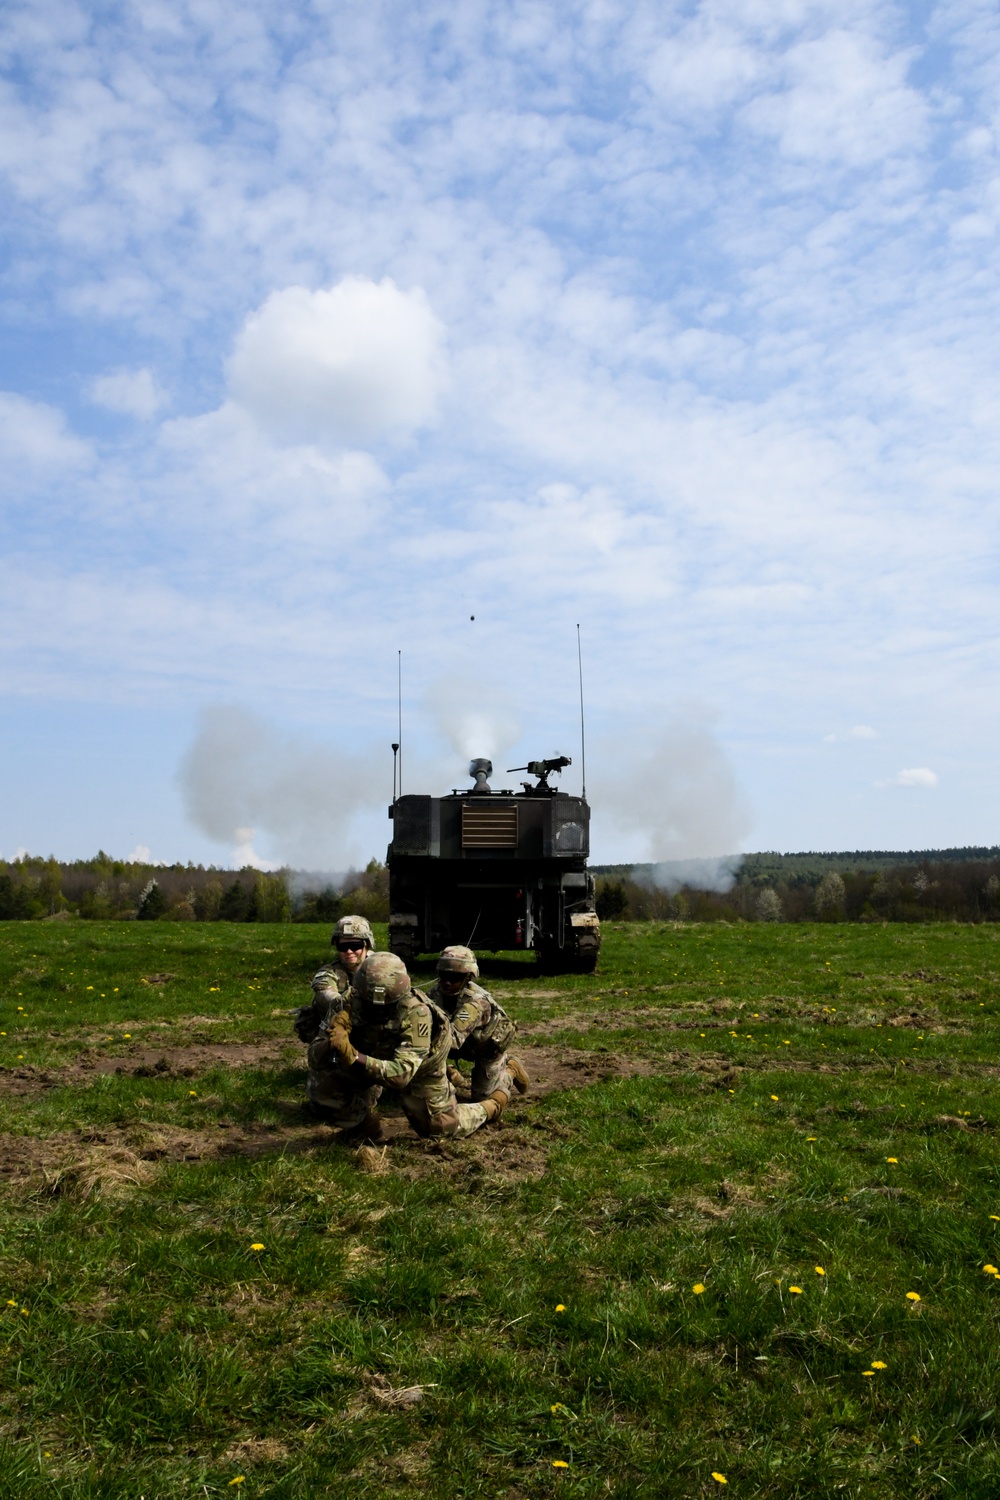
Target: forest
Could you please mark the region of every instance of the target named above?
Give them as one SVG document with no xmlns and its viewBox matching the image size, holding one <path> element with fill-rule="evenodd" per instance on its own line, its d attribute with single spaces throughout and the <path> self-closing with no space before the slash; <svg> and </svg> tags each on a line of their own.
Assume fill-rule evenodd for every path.
<svg viewBox="0 0 1000 1500">
<path fill-rule="evenodd" d="M 865 851 L 838 853 L 758 853 L 741 856 L 725 890 L 657 884 L 657 866 L 594 866 L 598 915 L 608 921 L 787 922 L 993 922 L 1000 919 L 1000 847 L 915 852 Z M 290 870 L 227 869 L 193 864 L 155 865 L 118 860 L 101 851 L 92 859 L 67 863 L 28 855 L 0 865 L 0 920 L 66 919 L 329 923 L 348 910 L 374 921 L 389 920 L 388 870 L 378 859 L 342 877 L 313 876 Z"/>
</svg>

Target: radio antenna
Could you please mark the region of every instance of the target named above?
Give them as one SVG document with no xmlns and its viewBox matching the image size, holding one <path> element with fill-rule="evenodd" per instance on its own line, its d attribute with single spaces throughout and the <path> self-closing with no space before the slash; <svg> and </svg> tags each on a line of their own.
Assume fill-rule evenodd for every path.
<svg viewBox="0 0 1000 1500">
<path fill-rule="evenodd" d="M 580 631 L 580 626 L 578 622 L 576 626 L 578 653 L 578 664 L 580 711 L 581 748 L 582 788 L 582 796 L 586 798 L 586 776 L 585 733 L 584 698 L 582 662 L 582 653 Z"/>
<path fill-rule="evenodd" d="M 402 717 L 401 668 L 401 648 L 398 652 L 397 675 L 397 742 L 394 746 L 394 784 L 395 778 L 396 755 L 398 751 L 399 781 L 398 779 L 399 795 L 402 796 L 402 769 L 403 765 L 402 750 L 402 735 L 401 731 Z"/>
</svg>

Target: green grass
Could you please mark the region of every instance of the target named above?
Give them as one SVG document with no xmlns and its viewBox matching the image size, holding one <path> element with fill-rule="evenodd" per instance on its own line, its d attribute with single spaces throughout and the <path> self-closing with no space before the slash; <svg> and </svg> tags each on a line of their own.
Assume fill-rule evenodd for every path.
<svg viewBox="0 0 1000 1500">
<path fill-rule="evenodd" d="M 0 1497 L 340 1496 L 533 1497 L 983 1497 L 999 1494 L 1000 1281 L 982 1267 L 1000 1263 L 998 933 L 987 927 L 612 926 L 597 975 L 551 980 L 506 960 L 485 979 L 524 1025 L 527 1046 L 640 1060 L 648 1071 L 554 1094 L 441 1154 L 416 1142 L 390 1146 L 384 1174 L 365 1172 L 355 1150 L 317 1143 L 301 1119 L 302 1048 L 239 1070 L 214 1063 L 191 1076 L 78 1075 L 77 1061 L 202 1041 L 280 1042 L 325 946 L 323 928 L 165 924 L 19 923 L 0 928 L 0 1144 L 7 1173 L 0 1222 Z M 187 1161 L 142 1152 L 143 1142 L 260 1133 L 260 1153 Z M 384 1387 L 424 1387 L 420 1402 L 393 1408 L 377 1396 Z"/>
</svg>

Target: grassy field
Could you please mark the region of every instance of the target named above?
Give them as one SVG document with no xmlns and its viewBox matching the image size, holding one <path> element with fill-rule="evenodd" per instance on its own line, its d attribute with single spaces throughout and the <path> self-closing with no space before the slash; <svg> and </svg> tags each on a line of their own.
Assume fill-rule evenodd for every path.
<svg viewBox="0 0 1000 1500">
<path fill-rule="evenodd" d="M 0 1497 L 163 1499 L 181 1496 L 536 1497 L 982 1497 L 1000 1495 L 1000 1183 L 996 1156 L 1000 932 L 989 926 L 624 925 L 607 930 L 598 975 L 543 980 L 523 958 L 485 962 L 485 980 L 518 1019 L 538 1091 L 467 1142 L 432 1145 L 409 1135 L 397 1119 L 386 1150 L 348 1148 L 302 1113 L 303 1053 L 287 1021 L 326 947 L 321 927 L 48 922 L 3 924 L 0 934 Z"/>
</svg>

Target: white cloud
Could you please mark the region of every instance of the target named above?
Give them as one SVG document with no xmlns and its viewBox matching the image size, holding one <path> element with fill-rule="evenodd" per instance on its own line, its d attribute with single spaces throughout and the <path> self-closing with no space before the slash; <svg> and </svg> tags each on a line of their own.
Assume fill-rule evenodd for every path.
<svg viewBox="0 0 1000 1500">
<path fill-rule="evenodd" d="M 930 789 L 936 787 L 939 781 L 938 775 L 932 770 L 926 767 L 901 769 L 895 778 L 894 784 L 901 787 L 910 787 Z"/>
<path fill-rule="evenodd" d="M 249 316 L 238 336 L 228 367 L 231 396 L 267 431 L 283 442 L 362 445 L 389 435 L 407 434 L 431 421 L 444 381 L 443 330 L 422 290 L 401 291 L 389 277 L 378 283 L 352 275 L 328 290 L 312 291 L 297 285 L 271 294 L 259 310 Z"/>
<path fill-rule="evenodd" d="M 46 404 L 30 400 L 15 393 L 0 391 L 0 465 L 5 483 L 10 486 L 45 481 L 75 470 L 82 470 L 89 465 L 92 455 L 88 445 L 69 431 L 63 413 Z"/>
<path fill-rule="evenodd" d="M 126 857 L 126 862 L 148 864 L 152 863 L 150 847 L 137 842 L 133 850 Z"/>
<path fill-rule="evenodd" d="M 91 401 L 109 410 L 149 421 L 167 404 L 166 394 L 160 388 L 152 371 L 146 367 L 135 370 L 119 370 L 97 378 L 91 382 L 88 391 Z"/>
<path fill-rule="evenodd" d="M 820 37 L 799 42 L 785 53 L 783 69 L 789 87 L 777 92 L 762 95 L 744 108 L 744 120 L 759 132 L 776 135 L 781 151 L 790 157 L 855 167 L 868 164 L 899 150 L 914 151 L 923 143 L 927 111 L 926 100 L 906 83 L 906 74 L 916 55 L 912 49 L 888 55 L 876 40 L 862 31 L 833 28 Z"/>
</svg>

